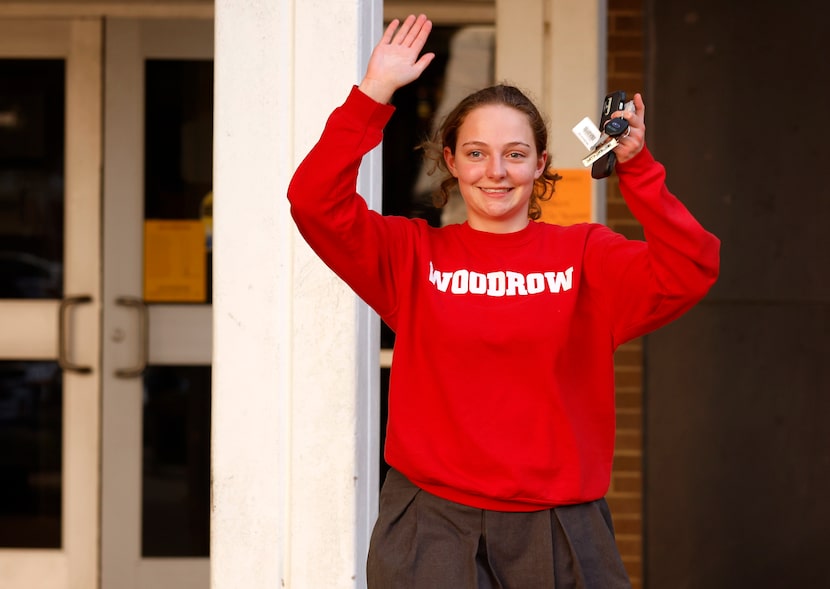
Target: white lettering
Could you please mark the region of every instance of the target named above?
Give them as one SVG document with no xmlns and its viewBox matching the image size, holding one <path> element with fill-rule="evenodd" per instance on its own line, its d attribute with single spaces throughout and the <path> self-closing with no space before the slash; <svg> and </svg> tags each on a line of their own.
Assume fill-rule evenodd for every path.
<svg viewBox="0 0 830 589">
<path fill-rule="evenodd" d="M 513 271 L 498 271 L 485 274 L 464 269 L 459 269 L 452 272 L 440 271 L 430 261 L 429 272 L 429 281 L 441 292 L 449 291 L 453 294 L 462 295 L 467 294 L 484 295 L 493 297 L 533 295 L 548 292 L 555 294 L 570 291 L 573 287 L 573 266 L 563 271 L 536 272 L 525 274 Z"/>
<path fill-rule="evenodd" d="M 539 273 L 532 273 L 527 275 L 526 280 L 526 285 L 528 294 L 537 294 L 543 292 L 545 289 L 545 279 L 543 274 Z"/>
<path fill-rule="evenodd" d="M 469 272 L 466 270 L 457 270 L 452 276 L 451 292 L 454 294 L 465 294 L 468 292 L 469 278 Z"/>
<path fill-rule="evenodd" d="M 487 277 L 483 274 L 475 272 L 470 272 L 469 283 L 469 289 L 470 293 L 475 294 L 485 294 L 487 290 Z"/>
<path fill-rule="evenodd" d="M 544 274 L 547 279 L 550 291 L 553 293 L 558 293 L 563 290 L 566 291 L 571 290 L 572 286 L 572 277 L 573 267 L 569 267 L 565 272 L 547 272 Z"/>
<path fill-rule="evenodd" d="M 520 295 L 528 295 L 527 291 L 525 288 L 525 276 L 519 273 L 508 271 L 507 273 L 507 296 L 514 296 L 518 293 Z"/>
<path fill-rule="evenodd" d="M 505 276 L 504 272 L 492 272 L 487 274 L 488 287 L 487 294 L 489 296 L 501 297 L 505 295 L 506 286 L 505 281 Z"/>
<path fill-rule="evenodd" d="M 449 282 L 452 276 L 452 273 L 444 272 L 443 273 L 434 269 L 432 262 L 430 262 L 430 282 L 434 284 L 439 291 L 446 292 L 449 285 Z"/>
</svg>

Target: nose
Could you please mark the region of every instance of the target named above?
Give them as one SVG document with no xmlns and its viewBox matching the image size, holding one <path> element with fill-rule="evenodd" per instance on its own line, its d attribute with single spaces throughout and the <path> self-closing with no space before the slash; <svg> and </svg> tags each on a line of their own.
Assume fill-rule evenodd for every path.
<svg viewBox="0 0 830 589">
<path fill-rule="evenodd" d="M 488 160 L 486 172 L 489 178 L 502 178 L 505 174 L 505 170 L 504 163 L 500 157 L 493 157 Z"/>
</svg>

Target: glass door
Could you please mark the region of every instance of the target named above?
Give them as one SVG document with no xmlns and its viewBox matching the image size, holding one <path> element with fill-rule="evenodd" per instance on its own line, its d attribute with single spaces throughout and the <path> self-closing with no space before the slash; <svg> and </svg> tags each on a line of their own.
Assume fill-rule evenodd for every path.
<svg viewBox="0 0 830 589">
<path fill-rule="evenodd" d="M 42 20 L 4 19 L 0 21 L 0 327 L 0 583 L 4 589 L 96 587 L 98 574 L 100 438 L 100 187 L 101 25 L 99 20 Z"/>
<path fill-rule="evenodd" d="M 207 589 L 209 585 L 209 465 L 211 365 L 211 299 L 210 276 L 212 202 L 213 30 L 211 21 L 184 21 L 108 19 L 105 25 L 104 151 L 103 418 L 102 589 Z"/>
</svg>

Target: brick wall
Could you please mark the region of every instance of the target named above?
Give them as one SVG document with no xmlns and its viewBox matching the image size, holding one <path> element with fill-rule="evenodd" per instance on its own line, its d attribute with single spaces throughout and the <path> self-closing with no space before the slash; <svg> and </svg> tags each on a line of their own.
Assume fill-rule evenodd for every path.
<svg viewBox="0 0 830 589">
<path fill-rule="evenodd" d="M 617 442 L 611 488 L 607 498 L 613 514 L 619 548 L 635 589 L 643 587 L 643 386 L 643 369 L 642 340 L 638 339 L 619 347 L 615 359 L 617 410 Z M 643 0 L 608 0 L 608 43 L 607 90 L 624 90 L 630 96 L 644 90 L 644 41 Z M 616 175 L 607 180 L 607 222 L 610 227 L 631 238 L 642 238 L 642 231 L 636 220 L 632 217 L 620 195 Z"/>
</svg>

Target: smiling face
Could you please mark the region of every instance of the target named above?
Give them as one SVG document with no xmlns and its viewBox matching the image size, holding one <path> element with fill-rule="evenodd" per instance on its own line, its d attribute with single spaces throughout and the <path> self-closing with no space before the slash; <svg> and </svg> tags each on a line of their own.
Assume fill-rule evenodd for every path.
<svg viewBox="0 0 830 589">
<path fill-rule="evenodd" d="M 473 229 L 495 233 L 508 233 L 518 231 L 527 226 L 529 201 L 534 187 L 534 181 L 542 175 L 546 164 L 547 152 L 538 153 L 533 132 L 526 115 L 511 107 L 499 104 L 487 104 L 470 111 L 459 128 L 454 152 L 449 146 L 444 148 L 444 157 L 450 173 L 457 179 L 460 192 L 466 205 L 468 222 Z"/>
</svg>

